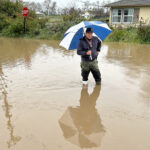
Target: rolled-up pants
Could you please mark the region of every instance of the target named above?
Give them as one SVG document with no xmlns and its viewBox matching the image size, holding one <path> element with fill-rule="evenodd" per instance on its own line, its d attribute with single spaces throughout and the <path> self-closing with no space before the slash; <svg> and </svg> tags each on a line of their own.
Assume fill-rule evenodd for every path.
<svg viewBox="0 0 150 150">
<path fill-rule="evenodd" d="M 101 75 L 98 65 L 98 61 L 96 60 L 92 61 L 81 61 L 81 70 L 82 80 L 84 81 L 88 81 L 88 77 L 90 72 L 91 72 L 96 82 L 100 82 L 101 80 Z"/>
</svg>

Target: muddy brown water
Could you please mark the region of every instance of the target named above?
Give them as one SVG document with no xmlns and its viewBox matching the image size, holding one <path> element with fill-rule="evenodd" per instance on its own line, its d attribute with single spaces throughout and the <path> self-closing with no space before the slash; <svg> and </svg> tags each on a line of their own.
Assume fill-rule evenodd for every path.
<svg viewBox="0 0 150 150">
<path fill-rule="evenodd" d="M 58 46 L 59 42 L 53 41 L 28 40 L 22 39 L 12 39 L 0 38 L 0 150 L 77 150 L 81 149 L 104 150 L 150 150 L 150 62 L 150 45 L 129 44 L 117 43 L 103 43 L 102 49 L 98 59 L 102 77 L 102 82 L 101 86 L 96 86 L 91 74 L 89 80 L 88 88 L 82 88 L 80 72 L 80 57 L 76 55 L 76 51 L 66 51 Z"/>
</svg>

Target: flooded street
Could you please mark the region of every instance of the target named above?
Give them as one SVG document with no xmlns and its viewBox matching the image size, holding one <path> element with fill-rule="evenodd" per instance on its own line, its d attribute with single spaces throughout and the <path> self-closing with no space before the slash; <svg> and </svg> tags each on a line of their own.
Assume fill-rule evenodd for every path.
<svg viewBox="0 0 150 150">
<path fill-rule="evenodd" d="M 91 74 L 90 75 L 88 88 L 83 88 L 81 81 L 80 58 L 75 51 L 67 51 L 59 47 L 59 42 L 53 41 L 28 40 L 20 39 L 10 39 L 0 38 L 0 150 L 78 150 L 82 149 L 103 150 L 150 150 L 150 62 L 150 45 L 129 44 L 115 43 L 103 43 L 102 49 L 98 59 L 102 77 L 102 82 L 101 86 L 95 86 L 94 80 Z"/>
</svg>

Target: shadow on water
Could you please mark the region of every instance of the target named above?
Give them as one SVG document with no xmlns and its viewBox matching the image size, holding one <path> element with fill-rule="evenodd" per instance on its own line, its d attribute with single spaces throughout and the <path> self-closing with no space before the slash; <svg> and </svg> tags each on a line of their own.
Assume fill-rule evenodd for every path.
<svg viewBox="0 0 150 150">
<path fill-rule="evenodd" d="M 67 109 L 59 121 L 60 128 L 62 129 L 63 135 L 66 140 L 80 147 L 81 148 L 88 148 L 99 147 L 101 144 L 102 137 L 104 136 L 105 132 L 104 125 L 103 127 L 102 122 L 100 116 L 97 111 L 96 106 L 96 102 L 100 94 L 101 87 L 102 86 L 98 85 L 93 89 L 92 95 L 88 93 L 88 88 L 86 87 L 82 87 L 80 99 L 80 106 L 74 107 L 71 106 L 67 108 Z"/>
<path fill-rule="evenodd" d="M 14 125 L 13 127 L 11 119 L 12 117 L 12 113 L 11 115 L 10 110 L 12 106 L 10 105 L 9 105 L 7 97 L 8 93 L 7 92 L 7 87 L 6 78 L 4 74 L 2 69 L 2 65 L 0 63 L 0 93 L 2 96 L 3 102 L 3 106 L 2 106 L 5 113 L 5 117 L 7 118 L 7 127 L 9 131 L 10 139 L 7 143 L 8 144 L 8 148 L 10 148 L 15 145 L 21 140 L 21 137 L 17 136 L 14 136 Z"/>
</svg>

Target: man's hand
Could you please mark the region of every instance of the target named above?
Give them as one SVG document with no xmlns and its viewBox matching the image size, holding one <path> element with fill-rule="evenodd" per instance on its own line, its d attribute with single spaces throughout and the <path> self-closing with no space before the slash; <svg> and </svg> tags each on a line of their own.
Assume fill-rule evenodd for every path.
<svg viewBox="0 0 150 150">
<path fill-rule="evenodd" d="M 91 50 L 88 50 L 86 54 L 89 55 L 91 55 Z"/>
</svg>

